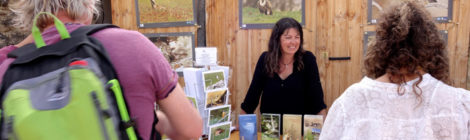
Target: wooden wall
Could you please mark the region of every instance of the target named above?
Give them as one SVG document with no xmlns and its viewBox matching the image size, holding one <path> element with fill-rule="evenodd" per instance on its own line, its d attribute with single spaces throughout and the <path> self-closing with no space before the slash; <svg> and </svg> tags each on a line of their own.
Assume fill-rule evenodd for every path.
<svg viewBox="0 0 470 140">
<path fill-rule="evenodd" d="M 375 31 L 375 25 L 367 25 L 367 0 L 306 0 L 306 23 L 304 30 L 305 49 L 311 51 L 316 55 L 327 106 L 331 106 L 334 100 L 350 85 L 362 79 L 361 69 L 363 52 L 363 32 L 368 31 Z M 266 50 L 271 29 L 260 29 L 248 30 L 240 29 L 238 23 L 238 0 L 205 0 L 206 8 L 206 40 L 207 46 L 214 46 L 218 48 L 218 58 L 222 65 L 230 66 L 232 70 L 229 85 L 231 93 L 231 102 L 234 112 L 233 116 L 237 116 L 240 109 L 240 105 L 244 98 L 252 77 L 256 63 L 261 53 Z M 450 75 L 454 86 L 466 88 L 467 77 L 467 69 L 470 35 L 470 0 L 453 0 L 453 21 L 449 23 L 438 24 L 441 30 L 448 30 L 448 49 L 450 61 Z M 139 31 L 143 33 L 170 32 L 195 32 L 198 27 L 183 27 L 148 29 L 138 29 L 135 20 L 135 6 L 133 0 L 112 0 L 112 22 L 124 28 Z M 352 57 L 349 60 L 330 61 L 327 57 Z"/>
<path fill-rule="evenodd" d="M 350 85 L 361 80 L 363 74 L 361 70 L 363 51 L 363 33 L 366 31 L 375 31 L 375 25 L 367 25 L 367 0 L 306 0 L 306 24 L 304 29 L 305 39 L 305 49 L 312 51 L 316 55 L 320 73 L 322 85 L 324 90 L 326 103 L 329 107 L 337 97 Z M 270 29 L 245 30 L 239 28 L 238 23 L 238 1 L 234 0 L 206 0 L 207 22 L 207 42 L 208 46 L 216 46 L 219 50 L 219 58 L 233 70 L 229 85 L 232 93 L 231 98 L 232 106 L 235 111 L 235 115 L 238 113 L 240 104 L 244 98 L 252 77 L 256 63 L 260 54 L 267 49 L 267 45 L 270 33 Z M 438 25 L 441 30 L 448 30 L 449 38 L 449 50 L 451 78 L 453 85 L 460 87 L 466 87 L 467 64 L 468 56 L 470 15 L 470 2 L 463 0 L 454 0 L 453 22 Z M 349 60 L 330 61 L 327 57 L 352 57 Z"/>
</svg>

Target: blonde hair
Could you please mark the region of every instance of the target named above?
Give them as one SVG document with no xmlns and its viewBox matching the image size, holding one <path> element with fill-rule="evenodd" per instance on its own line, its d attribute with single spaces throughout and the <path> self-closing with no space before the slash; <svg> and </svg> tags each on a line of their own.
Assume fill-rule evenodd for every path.
<svg viewBox="0 0 470 140">
<path fill-rule="evenodd" d="M 67 15 L 67 16 L 73 20 L 83 20 L 93 18 L 93 14 L 98 15 L 99 11 L 96 6 L 99 4 L 99 0 L 16 0 L 11 4 L 10 9 L 18 16 L 14 20 L 15 24 L 17 27 L 30 29 L 32 26 L 34 17 L 40 12 L 49 12 L 55 15 L 60 11 L 64 11 Z M 41 29 L 43 29 L 49 25 L 53 24 L 53 19 L 46 15 L 41 15 L 37 21 L 37 26 Z M 85 10 L 90 9 L 92 10 Z"/>
</svg>

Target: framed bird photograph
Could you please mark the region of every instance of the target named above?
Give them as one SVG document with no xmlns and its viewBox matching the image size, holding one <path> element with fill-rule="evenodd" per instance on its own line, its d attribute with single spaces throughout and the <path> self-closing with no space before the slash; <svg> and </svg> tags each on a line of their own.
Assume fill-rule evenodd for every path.
<svg viewBox="0 0 470 140">
<path fill-rule="evenodd" d="M 179 33 L 161 33 L 143 34 L 146 36 L 160 49 L 162 54 L 168 61 L 173 69 L 176 69 L 182 67 L 192 67 L 194 59 L 195 39 L 194 34 L 190 32 L 181 32 Z"/>
<path fill-rule="evenodd" d="M 148 28 L 163 27 L 186 26 L 196 25 L 196 0 L 135 0 L 136 10 L 136 18 L 137 24 L 139 28 Z"/>
<path fill-rule="evenodd" d="M 438 22 L 442 23 L 451 21 L 452 19 L 453 0 L 416 0 L 414 1 L 419 1 L 423 3 L 428 11 L 434 19 Z M 367 20 L 368 24 L 376 24 L 379 16 L 381 12 L 382 12 L 388 7 L 391 5 L 394 5 L 402 2 L 407 0 L 368 0 L 368 15 Z"/>
<path fill-rule="evenodd" d="M 273 27 L 276 22 L 280 19 L 284 17 L 290 17 L 296 19 L 303 27 L 305 24 L 305 0 L 239 0 L 239 25 L 241 29 L 269 29 Z"/>
</svg>

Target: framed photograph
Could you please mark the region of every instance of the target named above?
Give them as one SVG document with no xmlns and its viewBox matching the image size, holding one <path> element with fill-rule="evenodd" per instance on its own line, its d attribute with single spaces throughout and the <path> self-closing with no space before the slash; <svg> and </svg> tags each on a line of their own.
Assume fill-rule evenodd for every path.
<svg viewBox="0 0 470 140">
<path fill-rule="evenodd" d="M 444 40 L 446 45 L 448 44 L 448 31 L 446 30 L 440 30 L 440 32 Z"/>
<path fill-rule="evenodd" d="M 229 121 L 230 119 L 231 106 L 229 105 L 223 105 L 225 106 L 220 106 L 212 108 L 210 108 L 208 112 L 209 112 L 208 123 L 209 126 L 216 124 L 217 124 Z"/>
<path fill-rule="evenodd" d="M 284 17 L 290 17 L 296 19 L 303 27 L 305 24 L 305 0 L 239 0 L 239 25 L 241 29 L 271 29 L 278 20 Z"/>
<path fill-rule="evenodd" d="M 280 114 L 268 114 L 264 113 L 262 114 L 261 115 L 261 122 L 260 120 L 261 126 L 261 139 L 264 140 L 279 140 L 280 138 Z"/>
<path fill-rule="evenodd" d="M 148 28 L 163 27 L 186 26 L 195 25 L 196 21 L 196 0 L 135 0 L 136 10 L 136 18 L 137 24 L 139 28 Z"/>
<path fill-rule="evenodd" d="M 376 36 L 376 32 L 374 31 L 366 31 L 368 32 L 364 32 L 363 49 L 363 54 L 365 57 L 367 50 L 368 47 L 372 41 L 375 41 Z M 440 32 L 444 40 L 446 45 L 447 45 L 448 37 L 448 31 L 446 30 L 440 30 Z"/>
<path fill-rule="evenodd" d="M 230 137 L 230 132 L 231 122 L 225 122 L 227 123 L 218 124 L 210 127 L 210 129 L 209 140 L 222 140 L 229 139 Z"/>
<path fill-rule="evenodd" d="M 453 1 L 451 0 L 421 0 L 424 4 L 426 8 L 430 13 L 433 18 L 438 22 L 442 23 L 451 21 L 452 19 Z M 368 24 L 375 24 L 377 23 L 377 19 L 382 11 L 386 9 L 388 6 L 403 2 L 404 0 L 368 0 L 368 15 L 367 20 Z"/>
<path fill-rule="evenodd" d="M 374 31 L 369 31 L 364 33 L 363 44 L 363 56 L 365 56 L 367 51 L 367 49 L 370 43 L 374 40 L 375 40 L 375 36 L 376 32 Z"/>
<path fill-rule="evenodd" d="M 173 69 L 176 69 L 182 67 L 192 67 L 194 60 L 195 38 L 193 33 L 189 32 L 182 32 L 180 33 L 161 33 L 145 34 L 161 51 L 170 64 Z"/>
<path fill-rule="evenodd" d="M 208 92 L 206 91 L 214 90 L 224 88 L 228 87 L 227 86 L 224 74 L 225 75 L 223 70 L 212 70 L 214 71 L 208 71 L 204 72 L 203 71 L 204 91 Z"/>
<path fill-rule="evenodd" d="M 226 104 L 228 100 L 228 90 L 226 89 L 223 89 L 219 90 L 215 90 L 207 92 L 205 101 L 205 105 L 206 109 L 214 107 L 221 106 Z"/>
</svg>

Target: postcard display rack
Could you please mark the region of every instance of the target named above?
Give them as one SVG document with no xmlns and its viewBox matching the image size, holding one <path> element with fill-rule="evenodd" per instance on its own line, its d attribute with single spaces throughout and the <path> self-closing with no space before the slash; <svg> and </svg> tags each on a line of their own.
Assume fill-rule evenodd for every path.
<svg viewBox="0 0 470 140">
<path fill-rule="evenodd" d="M 225 66 L 211 66 L 210 69 L 207 66 L 203 68 L 184 68 L 183 71 L 185 86 L 185 92 L 189 99 L 195 101 L 199 112 L 203 120 L 203 134 L 207 136 L 210 140 L 215 139 L 224 139 L 229 138 L 231 125 L 231 107 L 228 103 L 229 95 L 230 95 L 227 86 L 229 74 L 229 67 Z"/>
</svg>

